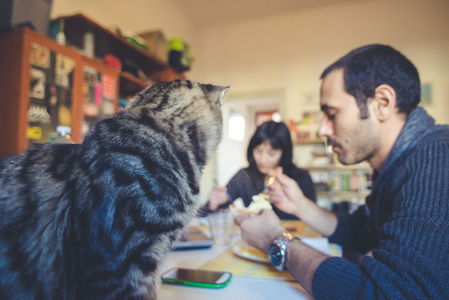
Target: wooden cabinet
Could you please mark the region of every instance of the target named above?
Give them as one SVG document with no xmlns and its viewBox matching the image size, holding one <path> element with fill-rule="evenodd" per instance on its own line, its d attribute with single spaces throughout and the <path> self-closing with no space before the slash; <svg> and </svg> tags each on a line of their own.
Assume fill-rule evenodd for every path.
<svg viewBox="0 0 449 300">
<path fill-rule="evenodd" d="M 52 39 L 26 27 L 0 33 L 0 89 L 2 93 L 0 100 L 0 158 L 32 148 L 35 143 L 51 142 L 57 135 L 57 129 L 64 128 L 68 129 L 74 142 L 80 143 L 87 132 L 95 123 L 117 111 L 119 98 L 133 95 L 148 86 L 151 81 L 167 81 L 177 79 L 185 79 L 183 75 L 176 72 L 163 62 L 140 49 L 83 15 L 64 17 L 67 45 L 60 45 Z M 111 54 L 123 60 L 139 66 L 140 70 L 145 73 L 149 80 L 145 80 L 127 72 L 119 72 L 103 63 L 101 58 L 107 54 Z M 95 57 L 85 57 L 81 50 L 84 35 L 87 31 L 93 33 L 95 38 Z"/>
<path fill-rule="evenodd" d="M 0 100 L 0 157 L 23 151 L 31 147 L 33 143 L 43 143 L 55 138 L 57 126 L 67 126 L 71 128 L 71 135 L 74 141 L 80 141 L 80 133 L 79 115 L 81 107 L 81 85 L 77 78 L 81 78 L 80 56 L 76 51 L 58 44 L 51 39 L 28 28 L 20 28 L 13 31 L 0 33 L 0 89 L 2 93 Z"/>
</svg>

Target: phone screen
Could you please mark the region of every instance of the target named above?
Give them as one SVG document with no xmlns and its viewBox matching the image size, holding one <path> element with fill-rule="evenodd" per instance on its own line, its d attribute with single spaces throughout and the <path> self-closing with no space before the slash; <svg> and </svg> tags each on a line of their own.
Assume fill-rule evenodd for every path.
<svg viewBox="0 0 449 300">
<path fill-rule="evenodd" d="M 161 276 L 162 280 L 169 283 L 209 287 L 222 287 L 228 283 L 232 275 L 228 272 L 220 272 L 204 270 L 176 268 L 168 271 Z"/>
</svg>

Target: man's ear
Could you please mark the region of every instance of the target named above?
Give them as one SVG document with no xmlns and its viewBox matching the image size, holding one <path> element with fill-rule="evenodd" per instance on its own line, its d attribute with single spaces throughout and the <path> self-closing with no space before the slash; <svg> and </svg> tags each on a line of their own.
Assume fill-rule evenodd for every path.
<svg viewBox="0 0 449 300">
<path fill-rule="evenodd" d="M 372 106 L 373 112 L 375 114 L 379 121 L 384 121 L 389 118 L 392 114 L 396 112 L 396 94 L 394 89 L 390 86 L 386 84 L 383 84 L 378 86 L 375 90 L 374 97 L 370 98 Z"/>
</svg>

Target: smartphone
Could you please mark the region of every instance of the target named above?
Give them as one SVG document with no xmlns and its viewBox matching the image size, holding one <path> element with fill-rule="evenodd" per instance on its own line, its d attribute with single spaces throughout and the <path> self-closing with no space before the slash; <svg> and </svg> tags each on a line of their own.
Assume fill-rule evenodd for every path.
<svg viewBox="0 0 449 300">
<path fill-rule="evenodd" d="M 164 273 L 161 277 L 162 281 L 167 283 L 185 285 L 201 287 L 216 288 L 220 288 L 226 286 L 230 281 L 232 274 L 228 272 L 221 272 L 195 269 L 173 268 Z"/>
</svg>

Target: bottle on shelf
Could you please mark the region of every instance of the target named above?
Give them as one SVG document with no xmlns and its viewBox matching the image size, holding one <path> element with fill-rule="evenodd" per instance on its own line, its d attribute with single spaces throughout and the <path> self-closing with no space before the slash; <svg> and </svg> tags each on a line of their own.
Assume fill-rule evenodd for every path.
<svg viewBox="0 0 449 300">
<path fill-rule="evenodd" d="M 71 127 L 67 126 L 57 126 L 56 130 L 57 132 L 57 136 L 53 141 L 52 139 L 51 143 L 73 144 L 74 142 L 71 137 Z"/>
<path fill-rule="evenodd" d="M 56 36 L 56 40 L 59 44 L 64 45 L 66 44 L 66 39 L 64 31 L 64 19 L 60 19 L 59 22 L 58 27 L 58 31 Z"/>
</svg>

